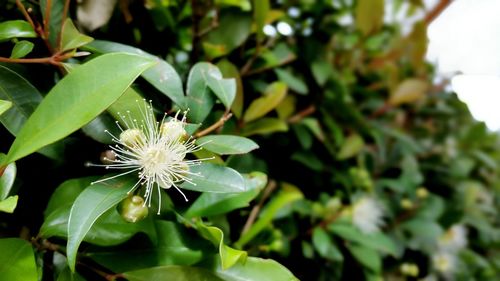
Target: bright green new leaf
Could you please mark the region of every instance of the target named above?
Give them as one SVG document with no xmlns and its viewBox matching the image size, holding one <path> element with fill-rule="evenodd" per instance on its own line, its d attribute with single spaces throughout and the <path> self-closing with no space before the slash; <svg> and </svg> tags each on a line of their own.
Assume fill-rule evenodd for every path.
<svg viewBox="0 0 500 281">
<path fill-rule="evenodd" d="M 27 241 L 17 238 L 4 238 L 0 240 L 0 272 L 2 280 L 17 281 L 37 281 L 38 279 L 37 267 L 35 261 L 35 256 L 31 244 Z"/>
<path fill-rule="evenodd" d="M 408 103 L 413 103 L 419 100 L 426 95 L 429 85 L 426 81 L 420 79 L 414 78 L 410 78 L 401 82 L 397 87 L 390 97 L 388 103 L 393 106 L 397 106 Z"/>
<path fill-rule="evenodd" d="M 11 52 L 10 58 L 15 59 L 24 57 L 31 52 L 34 46 L 35 45 L 31 42 L 25 40 L 21 40 L 21 41 L 16 42 Z"/>
<path fill-rule="evenodd" d="M 156 65 L 143 72 L 141 76 L 149 82 L 153 86 L 162 93 L 168 97 L 176 104 L 185 110 L 185 100 L 182 82 L 181 79 L 175 70 L 169 63 L 139 49 L 126 45 L 109 41 L 99 40 L 96 40 L 85 46 L 85 49 L 95 52 L 103 53 L 122 52 L 135 54 L 148 57 L 157 61 Z"/>
<path fill-rule="evenodd" d="M 261 118 L 254 122 L 247 124 L 243 129 L 241 133 L 242 136 L 249 136 L 257 134 L 263 135 L 272 133 L 277 132 L 286 132 L 288 129 L 288 125 L 286 121 L 275 118 Z"/>
<path fill-rule="evenodd" d="M 245 113 L 243 118 L 245 122 L 249 122 L 265 115 L 272 110 L 277 107 L 280 103 L 285 97 L 287 92 L 287 85 L 282 82 L 274 82 L 267 87 L 264 93 L 264 96 L 254 100 L 249 106 Z"/>
<path fill-rule="evenodd" d="M 183 266 L 173 265 L 167 266 L 161 266 L 137 270 L 133 271 L 129 271 L 122 274 L 127 280 L 132 281 L 164 280 L 189 281 L 224 281 L 224 279 L 219 278 L 212 272 L 208 270 L 203 268 Z"/>
<path fill-rule="evenodd" d="M 12 145 L 7 156 L 7 162 L 12 162 L 38 150 L 43 147 L 67 136 L 89 122 L 113 103 L 145 69 L 153 65 L 151 60 L 139 56 L 120 53 L 102 55 L 78 67 L 61 80 L 49 93 L 26 122 Z"/>
<path fill-rule="evenodd" d="M 0 202 L 0 211 L 9 213 L 13 213 L 17 205 L 18 199 L 18 195 L 13 195 L 15 196 L 10 196 L 7 198 L 1 201 Z"/>
<path fill-rule="evenodd" d="M 342 160 L 344 160 L 352 157 L 355 156 L 361 152 L 364 147 L 365 144 L 363 139 L 360 135 L 356 134 L 352 134 L 346 139 L 345 140 L 337 155 L 337 159 Z"/>
<path fill-rule="evenodd" d="M 197 229 L 201 236 L 213 243 L 218 249 L 222 267 L 225 270 L 232 267 L 238 262 L 245 263 L 247 256 L 247 252 L 239 250 L 234 249 L 224 244 L 224 235 L 221 229 L 211 226 L 206 226 L 201 221 L 196 224 Z"/>
<path fill-rule="evenodd" d="M 192 166 L 190 168 L 190 172 L 194 174 L 200 173 L 197 175 L 192 175 L 190 179 L 191 183 L 186 181 L 180 185 L 181 188 L 196 191 L 202 192 L 225 193 L 237 193 L 246 191 L 245 181 L 241 175 L 233 169 L 218 165 L 209 163 L 203 163 L 203 164 Z"/>
<path fill-rule="evenodd" d="M 355 15 L 356 25 L 359 30 L 361 30 L 364 35 L 367 35 L 378 30 L 382 27 L 383 23 L 384 15 L 384 0 L 358 0 L 355 11 Z"/>
<path fill-rule="evenodd" d="M 197 143 L 203 146 L 204 149 L 214 152 L 221 155 L 238 154 L 242 154 L 247 153 L 260 147 L 254 142 L 250 139 L 242 137 L 229 135 L 208 135 L 210 136 L 205 136 L 198 139 Z"/>
<path fill-rule="evenodd" d="M 37 35 L 32 26 L 28 22 L 21 20 L 14 20 L 10 21 L 5 21 L 0 23 L 0 42 L 8 40 L 14 38 L 33 38 L 37 36 Z"/>
<path fill-rule="evenodd" d="M 92 226 L 100 216 L 110 209 L 116 206 L 117 204 L 128 196 L 127 194 L 130 189 L 135 183 L 136 179 L 127 178 L 123 178 L 109 180 L 103 183 L 92 185 L 87 188 L 78 196 L 73 205 L 69 216 L 68 227 L 68 234 L 67 251 L 68 265 L 73 272 L 75 267 L 77 251 L 80 244 Z"/>
<path fill-rule="evenodd" d="M 61 37 L 61 51 L 64 51 L 78 48 L 91 42 L 94 39 L 91 37 L 80 33 L 71 20 L 71 19 L 67 18 L 63 25 Z"/>
<path fill-rule="evenodd" d="M 258 234 L 266 227 L 271 223 L 275 215 L 284 207 L 302 198 L 303 198 L 303 194 L 297 187 L 287 183 L 282 183 L 282 187 L 279 193 L 274 196 L 271 200 L 266 206 L 264 211 L 261 214 L 259 218 L 252 226 L 249 230 L 241 235 L 239 239 L 235 244 L 236 248 L 241 248 L 254 238 Z"/>
<path fill-rule="evenodd" d="M 6 111 L 11 108 L 12 104 L 12 102 L 3 100 L 0 100 L 0 115 L 1 115 Z"/>
<path fill-rule="evenodd" d="M 263 281 L 298 281 L 299 279 L 294 276 L 286 267 L 271 259 L 265 259 L 254 257 L 247 257 L 245 264 L 239 263 L 235 264 L 234 266 L 228 269 L 224 269 L 221 265 L 220 259 L 215 262 L 215 267 L 216 274 L 226 281 L 252 281 L 256 280 Z"/>
<path fill-rule="evenodd" d="M 7 198 L 10 192 L 15 180 L 17 171 L 16 164 L 14 163 L 10 163 L 10 164 L 6 166 L 5 170 L 3 172 L 2 176 L 0 176 L 0 200 L 3 200 Z M 0 164 L 5 162 L 6 155 L 2 153 L 0 153 Z"/>
</svg>

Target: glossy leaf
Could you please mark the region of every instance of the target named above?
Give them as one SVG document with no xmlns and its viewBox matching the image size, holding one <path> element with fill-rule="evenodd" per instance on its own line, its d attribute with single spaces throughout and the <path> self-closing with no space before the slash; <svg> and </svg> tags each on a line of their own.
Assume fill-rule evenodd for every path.
<svg viewBox="0 0 500 281">
<path fill-rule="evenodd" d="M 229 193 L 225 194 L 215 193 L 203 193 L 190 207 L 185 214 L 186 217 L 203 216 L 213 216 L 230 212 L 230 211 L 248 206 L 250 201 L 254 199 L 266 185 L 267 181 L 267 177 L 265 174 L 258 172 L 254 172 L 247 175 L 244 175 L 247 191 L 239 193 Z"/>
<path fill-rule="evenodd" d="M 361 152 L 364 147 L 364 141 L 362 137 L 360 135 L 356 134 L 352 134 L 346 139 L 345 140 L 338 154 L 337 155 L 337 159 L 342 160 L 344 160 L 352 157 L 355 156 Z"/>
<path fill-rule="evenodd" d="M 282 120 L 275 118 L 262 118 L 254 122 L 247 124 L 242 131 L 242 136 L 249 136 L 257 134 L 263 135 L 278 132 L 285 132 L 288 130 L 288 126 L 286 122 Z"/>
<path fill-rule="evenodd" d="M 135 183 L 136 179 L 126 179 L 122 178 L 118 179 L 109 180 L 103 183 L 92 185 L 85 189 L 76 199 L 71 209 L 68 224 L 68 234 L 67 251 L 68 265 L 73 272 L 75 268 L 77 249 L 92 226 L 100 216 L 110 209 L 114 207 L 121 201 L 127 197 L 127 193 Z"/>
<path fill-rule="evenodd" d="M 225 280 L 218 277 L 207 269 L 184 266 L 172 265 L 167 266 L 161 266 L 150 268 L 126 272 L 122 274 L 127 280 L 134 281 L 164 280 L 189 281 L 221 281 Z"/>
<path fill-rule="evenodd" d="M 235 65 L 228 61 L 229 60 L 224 59 L 217 63 L 217 67 L 219 68 L 222 73 L 224 77 L 230 78 L 234 78 L 236 82 L 236 94 L 233 101 L 231 106 L 231 110 L 237 119 L 241 118 L 242 113 L 243 109 L 244 96 L 243 89 L 243 85 L 241 77 L 239 71 Z"/>
<path fill-rule="evenodd" d="M 7 166 L 3 172 L 2 176 L 0 176 L 0 200 L 3 200 L 7 198 L 13 186 L 16 176 L 17 171 L 16 164 L 12 163 L 8 165 Z M 3 163 L 5 159 L 5 154 L 0 153 L 0 163 Z"/>
<path fill-rule="evenodd" d="M 158 58 L 157 57 L 143 51 L 143 50 L 126 45 L 109 41 L 100 40 L 96 40 L 85 46 L 85 49 L 95 52 L 103 53 L 122 52 L 131 53 L 151 58 L 156 60 L 156 64 L 141 74 L 142 76 L 158 90 L 172 100 L 177 105 L 184 109 L 185 107 L 185 101 L 182 82 L 179 76 L 173 67 L 165 61 Z"/>
<path fill-rule="evenodd" d="M 191 178 L 192 183 L 185 182 L 180 185 L 181 188 L 196 191 L 202 192 L 225 193 L 229 193 L 242 192 L 246 191 L 245 181 L 241 175 L 236 171 L 230 168 L 210 163 L 204 163 L 202 164 L 190 167 L 190 172 L 195 174 L 199 172 L 199 175 L 192 175 Z"/>
<path fill-rule="evenodd" d="M 203 150 L 204 149 L 214 152 L 221 155 L 238 154 L 242 154 L 247 153 L 259 147 L 255 142 L 250 139 L 242 137 L 229 135 L 208 135 L 210 136 L 205 136 L 198 139 L 197 143 L 203 146 Z"/>
<path fill-rule="evenodd" d="M 226 281 L 252 281 L 256 280 L 269 281 L 299 281 L 286 267 L 271 259 L 265 259 L 254 257 L 248 257 L 244 264 L 239 263 L 228 269 L 223 269 L 220 264 L 220 260 L 216 264 L 216 274 Z"/>
<path fill-rule="evenodd" d="M 37 36 L 36 32 L 34 30 L 30 24 L 26 21 L 20 20 L 13 20 L 11 21 L 5 21 L 0 23 L 0 42 L 8 40 L 14 38 L 33 38 Z"/>
<path fill-rule="evenodd" d="M 238 248 L 241 248 L 254 238 L 258 234 L 266 227 L 271 223 L 275 215 L 284 207 L 304 197 L 302 193 L 297 187 L 287 183 L 282 183 L 282 187 L 279 193 L 274 196 L 270 202 L 266 205 L 265 209 L 261 214 L 259 218 L 252 226 L 249 230 L 241 235 L 239 239 L 235 244 Z"/>
<path fill-rule="evenodd" d="M 12 106 L 12 102 L 3 100 L 0 100 L 0 115 L 1 115 L 6 111 Z"/>
<path fill-rule="evenodd" d="M 72 205 L 78 196 L 86 187 L 90 186 L 92 182 L 98 179 L 98 177 L 88 177 L 72 179 L 63 182 L 55 189 L 50 198 L 46 208 L 44 212 L 44 217 L 46 218 L 54 211 L 60 207 L 67 204 Z"/>
<path fill-rule="evenodd" d="M 236 11 L 224 11 L 220 16 L 218 27 L 210 32 L 204 46 L 209 57 L 214 58 L 227 54 L 242 44 L 250 34 L 251 28 L 251 16 L 247 13 Z"/>
<path fill-rule="evenodd" d="M 64 78 L 52 89 L 39 106 L 26 122 L 11 147 L 7 156 L 7 161 L 12 162 L 27 155 L 72 133 L 93 119 L 115 101 L 124 92 L 140 73 L 152 65 L 151 61 L 142 57 L 126 54 L 109 54 L 97 58 L 78 67 Z"/>
<path fill-rule="evenodd" d="M 31 42 L 25 40 L 21 40 L 21 41 L 16 42 L 11 52 L 10 58 L 16 59 L 18 58 L 22 58 L 24 57 L 31 52 L 34 46 L 35 45 Z"/>
<path fill-rule="evenodd" d="M 72 21 L 68 18 L 64 23 L 62 28 L 61 41 L 61 51 L 65 51 L 78 48 L 91 42 L 94 39 L 91 37 L 80 33 L 74 25 Z"/>
<path fill-rule="evenodd" d="M 364 35 L 367 35 L 378 30 L 382 27 L 383 23 L 384 15 L 384 0 L 359 0 L 356 5 L 355 14 L 356 25 L 359 30 L 361 30 Z"/>
<path fill-rule="evenodd" d="M 122 126 L 125 127 L 127 122 L 130 123 L 130 120 L 136 120 L 139 122 L 144 119 L 143 113 L 145 108 L 150 105 L 139 93 L 132 88 L 128 88 L 123 95 L 118 98 L 106 111 L 113 116 L 115 120 L 119 121 Z M 122 116 L 126 118 L 126 123 L 122 118 Z"/>
<path fill-rule="evenodd" d="M 264 93 L 264 96 L 256 99 L 251 103 L 245 113 L 243 118 L 245 122 L 249 122 L 265 115 L 279 105 L 281 101 L 285 98 L 287 91 L 287 85 L 282 82 L 274 82 L 267 87 Z"/>
<path fill-rule="evenodd" d="M 18 195 L 13 195 L 15 196 L 10 196 L 3 200 L 0 200 L 0 211 L 8 213 L 13 213 L 17 205 L 18 201 Z"/>
<path fill-rule="evenodd" d="M 0 240 L 0 271 L 2 280 L 17 281 L 34 281 L 38 280 L 37 267 L 35 261 L 35 256 L 31 244 L 27 241 L 16 238 L 4 238 Z"/>
<path fill-rule="evenodd" d="M 419 79 L 414 78 L 410 78 L 405 80 L 399 84 L 395 90 L 391 95 L 389 100 L 389 104 L 393 106 L 398 106 L 402 104 L 411 103 L 415 102 L 425 96 L 429 86 L 427 82 Z"/>
<path fill-rule="evenodd" d="M 0 116 L 0 120 L 11 134 L 16 135 L 37 106 L 42 101 L 42 96 L 36 88 L 28 81 L 17 73 L 8 68 L 0 65 L 0 98 L 12 103 L 12 107 L 10 109 Z"/>
</svg>

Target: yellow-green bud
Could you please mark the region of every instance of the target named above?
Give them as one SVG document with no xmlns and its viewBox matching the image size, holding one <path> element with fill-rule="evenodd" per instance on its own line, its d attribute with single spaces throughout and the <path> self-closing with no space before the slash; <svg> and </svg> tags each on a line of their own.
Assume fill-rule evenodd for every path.
<svg viewBox="0 0 500 281">
<path fill-rule="evenodd" d="M 427 198 L 429 194 L 429 192 L 425 187 L 421 187 L 417 189 L 416 193 L 418 198 L 423 199 Z"/>
<path fill-rule="evenodd" d="M 171 120 L 163 123 L 160 128 L 160 133 L 162 137 L 168 138 L 174 141 L 176 141 L 183 142 L 187 140 L 189 136 L 184 128 L 184 124 L 182 121 L 178 121 L 178 120 L 173 119 Z"/>
<path fill-rule="evenodd" d="M 120 134 L 120 142 L 129 147 L 136 147 L 144 144 L 145 137 L 144 133 L 140 130 L 136 128 L 132 129 L 128 129 L 124 131 Z"/>
<path fill-rule="evenodd" d="M 413 202 L 410 200 L 406 198 L 404 200 L 403 198 L 400 202 L 401 207 L 406 210 L 412 209 L 414 206 Z"/>
<path fill-rule="evenodd" d="M 121 202 L 119 206 L 119 211 L 122 218 L 129 222 L 135 223 L 147 217 L 148 213 L 148 207 L 144 205 L 144 200 L 141 196 L 133 195 L 135 196 L 128 197 Z"/>
<path fill-rule="evenodd" d="M 403 263 L 400 267 L 400 269 L 403 275 L 414 277 L 417 277 L 419 274 L 419 269 L 417 265 L 413 263 Z"/>
</svg>

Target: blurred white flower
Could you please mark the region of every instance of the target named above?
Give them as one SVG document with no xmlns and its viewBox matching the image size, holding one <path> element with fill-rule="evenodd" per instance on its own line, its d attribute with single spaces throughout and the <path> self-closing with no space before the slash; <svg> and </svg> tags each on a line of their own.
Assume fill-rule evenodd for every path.
<svg viewBox="0 0 500 281">
<path fill-rule="evenodd" d="M 432 260 L 434 269 L 444 276 L 449 276 L 455 272 L 457 268 L 457 261 L 456 256 L 450 253 L 442 251 L 441 251 L 439 252 L 438 252 L 432 256 Z"/>
<path fill-rule="evenodd" d="M 465 226 L 461 225 L 453 225 L 439 238 L 438 243 L 438 248 L 442 251 L 451 253 L 455 253 L 464 248 L 467 244 L 467 230 Z"/>
<path fill-rule="evenodd" d="M 364 233 L 368 234 L 378 232 L 384 224 L 383 218 L 384 212 L 382 207 L 379 202 L 372 198 L 368 197 L 363 197 L 355 202 L 352 207 L 352 221 L 354 225 Z"/>
</svg>

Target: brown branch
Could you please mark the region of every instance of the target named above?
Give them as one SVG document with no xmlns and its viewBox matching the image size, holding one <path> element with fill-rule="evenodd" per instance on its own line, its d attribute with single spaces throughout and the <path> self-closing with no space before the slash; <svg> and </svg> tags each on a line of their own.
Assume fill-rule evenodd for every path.
<svg viewBox="0 0 500 281">
<path fill-rule="evenodd" d="M 44 38 L 48 38 L 49 34 L 49 30 L 50 30 L 49 26 L 51 13 L 52 1 L 50 0 L 46 0 L 46 8 L 44 17 L 43 21 L 44 33 Z"/>
<path fill-rule="evenodd" d="M 196 34 L 193 36 L 201 37 L 205 36 L 208 33 L 219 26 L 219 20 L 218 11 L 216 8 L 214 17 L 212 20 L 209 26 L 204 29 L 200 31 Z"/>
<path fill-rule="evenodd" d="M 255 52 L 254 52 L 252 56 L 245 64 L 240 70 L 240 75 L 243 76 L 247 75 L 253 65 L 263 50 L 269 47 L 275 42 L 275 38 L 271 37 L 262 48 L 259 42 L 257 43 Z"/>
<path fill-rule="evenodd" d="M 389 103 L 385 103 L 375 111 L 372 114 L 369 118 L 370 119 L 374 119 L 384 114 L 392 108 L 392 107 Z"/>
<path fill-rule="evenodd" d="M 242 235 L 248 231 L 251 227 L 255 221 L 266 199 L 270 196 L 272 192 L 276 189 L 277 185 L 276 181 L 272 180 L 271 180 L 266 187 L 262 196 L 257 205 L 255 205 L 251 211 L 249 216 L 243 228 L 241 233 Z"/>
<path fill-rule="evenodd" d="M 270 69 L 276 68 L 276 67 L 284 65 L 289 63 L 295 60 L 297 56 L 293 55 L 289 55 L 288 57 L 283 60 L 277 65 L 267 66 L 255 69 L 251 71 L 242 72 L 241 75 L 242 76 L 248 76 L 264 72 Z"/>
<path fill-rule="evenodd" d="M 0 177 L 4 175 L 3 174 L 7 166 L 1 166 L 0 169 Z"/>
<path fill-rule="evenodd" d="M 73 56 L 73 54 L 71 53 L 62 54 L 60 53 L 56 53 L 50 57 L 36 58 L 20 58 L 16 59 L 3 57 L 0 57 L 0 62 L 15 63 L 45 63 L 60 66 L 62 61 L 69 58 Z"/>
<path fill-rule="evenodd" d="M 25 7 L 21 2 L 20 0 L 16 0 L 16 4 L 18 8 L 22 13 L 26 19 L 30 24 L 33 28 L 34 29 L 36 29 L 35 25 L 31 17 L 27 11 Z"/>
<path fill-rule="evenodd" d="M 316 111 L 316 107 L 314 105 L 310 105 L 296 114 L 292 116 L 288 119 L 288 123 L 294 124 L 299 122 L 306 117 L 312 114 Z"/>
<path fill-rule="evenodd" d="M 434 21 L 452 2 L 454 0 L 441 0 L 435 7 L 426 14 L 425 19 L 425 23 L 428 25 Z"/>
<path fill-rule="evenodd" d="M 195 137 L 198 138 L 206 135 L 220 127 L 223 126 L 224 123 L 232 117 L 232 113 L 226 112 L 217 122 L 213 124 L 209 127 L 195 134 Z"/>
</svg>

